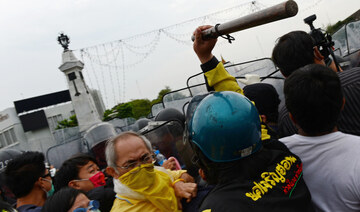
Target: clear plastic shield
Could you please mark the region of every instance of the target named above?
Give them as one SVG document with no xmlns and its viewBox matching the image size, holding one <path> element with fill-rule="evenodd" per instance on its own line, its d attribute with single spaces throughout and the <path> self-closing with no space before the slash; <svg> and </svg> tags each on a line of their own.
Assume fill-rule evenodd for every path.
<svg viewBox="0 0 360 212">
<path fill-rule="evenodd" d="M 151 113 L 154 118 L 160 111 L 164 109 L 164 107 L 162 103 L 163 102 L 159 102 L 161 103 L 153 104 L 151 108 Z"/>
<path fill-rule="evenodd" d="M 334 47 L 335 49 L 339 49 L 339 51 L 337 51 L 337 55 L 342 56 L 344 57 L 357 51 L 360 49 L 360 20 L 355 22 L 351 22 L 342 27 L 332 35 L 332 39 L 335 43 Z"/>
<path fill-rule="evenodd" d="M 359 50 L 360 48 L 360 19 L 359 21 L 353 22 L 348 23 L 346 26 L 346 31 L 348 43 L 349 49 L 349 53 L 351 54 Z"/>
<path fill-rule="evenodd" d="M 335 51 L 336 55 L 340 56 L 344 56 L 348 54 L 349 53 L 348 50 L 347 45 L 348 47 L 347 39 L 346 35 L 345 26 L 343 26 L 336 32 L 332 35 L 332 39 L 334 42 L 334 48 L 338 51 Z"/>
<path fill-rule="evenodd" d="M 189 89 L 185 88 L 178 90 L 167 93 L 163 96 L 163 103 L 166 109 L 167 108 L 174 108 L 180 111 L 183 111 L 183 108 L 186 103 L 191 100 L 191 95 Z"/>
<path fill-rule="evenodd" d="M 282 75 L 276 68 L 275 64 L 273 62 L 270 58 L 263 58 L 261 59 L 255 60 L 239 63 L 234 64 L 226 63 L 224 67 L 231 75 L 238 79 L 244 79 L 246 74 L 250 74 L 259 75 L 261 82 L 271 84 L 275 87 L 279 95 L 280 100 L 284 100 L 283 89 L 284 78 Z M 207 93 L 207 90 L 205 84 L 199 85 L 201 83 L 206 83 L 204 78 L 203 73 L 199 73 L 190 77 L 187 82 L 187 84 L 193 95 L 194 96 L 199 94 L 203 94 Z M 203 89 L 199 92 L 193 92 L 193 89 L 197 87 L 198 84 L 201 89 Z M 238 85 L 242 88 L 246 85 L 238 80 Z"/>
<path fill-rule="evenodd" d="M 83 139 L 76 139 L 69 142 L 58 145 L 52 147 L 47 150 L 46 157 L 49 163 L 50 164 L 54 166 L 55 168 L 59 169 L 64 161 L 68 159 L 73 155 L 79 153 L 86 153 L 88 152 L 88 148 L 85 142 L 83 142 Z"/>
<path fill-rule="evenodd" d="M 195 165 L 191 161 L 193 156 L 193 152 L 189 143 L 183 141 L 183 129 L 182 124 L 176 121 L 169 121 L 147 132 L 143 133 L 144 136 L 148 138 L 152 145 L 154 149 L 158 150 L 167 158 L 173 156 L 177 158 L 181 165 L 185 169 L 193 176 L 197 176 L 197 169 Z"/>
</svg>

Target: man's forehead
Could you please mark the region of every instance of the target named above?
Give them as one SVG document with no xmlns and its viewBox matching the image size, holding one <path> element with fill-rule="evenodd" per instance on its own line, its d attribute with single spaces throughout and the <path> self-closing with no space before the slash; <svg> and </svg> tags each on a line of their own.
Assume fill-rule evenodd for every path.
<svg viewBox="0 0 360 212">
<path fill-rule="evenodd" d="M 93 168 L 91 167 L 97 166 L 93 161 L 89 161 L 84 167 L 86 167 L 86 169 Z"/>
<path fill-rule="evenodd" d="M 146 147 L 143 141 L 140 137 L 133 135 L 127 135 L 127 136 L 122 138 L 118 138 L 116 141 L 116 146 L 121 146 L 130 144 L 135 145 L 143 146 Z"/>
<path fill-rule="evenodd" d="M 117 140 L 116 146 L 115 152 L 116 150 L 117 158 L 118 162 L 126 161 L 130 159 L 136 159 L 145 153 L 149 153 L 149 151 L 144 142 L 142 139 L 136 136 L 130 135 L 132 136 L 128 136 L 125 138 Z"/>
</svg>

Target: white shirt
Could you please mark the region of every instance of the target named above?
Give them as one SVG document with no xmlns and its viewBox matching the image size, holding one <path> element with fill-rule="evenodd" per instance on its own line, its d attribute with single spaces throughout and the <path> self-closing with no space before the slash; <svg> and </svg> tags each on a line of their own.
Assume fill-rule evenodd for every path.
<svg viewBox="0 0 360 212">
<path fill-rule="evenodd" d="M 335 132 L 326 135 L 310 137 L 296 134 L 291 136 L 280 139 L 293 153 L 299 156 L 303 163 L 303 176 L 312 196 L 312 200 L 315 206 L 317 211 L 327 211 L 331 212 L 346 211 L 360 211 L 360 137 L 340 132 Z"/>
</svg>

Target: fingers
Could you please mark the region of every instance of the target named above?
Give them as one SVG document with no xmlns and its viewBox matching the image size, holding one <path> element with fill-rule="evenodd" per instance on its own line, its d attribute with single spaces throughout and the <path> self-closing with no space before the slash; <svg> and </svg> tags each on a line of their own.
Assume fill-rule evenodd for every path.
<svg viewBox="0 0 360 212">
<path fill-rule="evenodd" d="M 181 198 L 177 198 L 178 208 L 180 210 L 182 210 Z"/>
<path fill-rule="evenodd" d="M 185 192 L 184 198 L 188 198 L 186 199 L 190 198 L 191 200 L 191 198 L 196 196 L 197 192 L 197 185 L 194 183 L 185 183 L 184 186 L 184 192 L 185 190 L 184 194 Z"/>
<path fill-rule="evenodd" d="M 169 156 L 168 161 L 172 162 L 173 160 L 175 163 L 175 158 L 174 157 L 170 157 Z"/>
<path fill-rule="evenodd" d="M 200 27 L 198 27 L 195 31 L 195 35 L 194 33 L 195 37 L 195 41 L 197 42 L 201 42 L 202 41 L 201 34 L 202 36 Z"/>
<path fill-rule="evenodd" d="M 185 180 L 187 182 L 189 182 L 194 183 L 195 181 L 193 177 L 187 173 L 184 173 L 179 177 Z"/>
<path fill-rule="evenodd" d="M 204 25 L 199 27 L 198 27 L 201 31 L 214 27 L 210 25 Z"/>
<path fill-rule="evenodd" d="M 195 38 L 195 40 L 202 40 L 202 31 L 206 30 L 213 27 L 214 26 L 208 25 L 203 25 L 205 26 L 200 26 L 195 30 L 193 34 L 194 34 Z"/>
</svg>

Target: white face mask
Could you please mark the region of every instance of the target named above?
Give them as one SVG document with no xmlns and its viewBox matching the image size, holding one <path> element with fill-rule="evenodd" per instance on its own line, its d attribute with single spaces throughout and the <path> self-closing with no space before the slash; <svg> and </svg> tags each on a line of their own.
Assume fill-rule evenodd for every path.
<svg viewBox="0 0 360 212">
<path fill-rule="evenodd" d="M 45 178 L 41 178 L 44 180 L 50 183 L 51 183 L 51 189 L 48 191 L 46 191 L 46 190 L 42 188 L 43 191 L 46 192 L 47 197 L 48 197 L 52 196 L 55 191 L 54 186 L 52 182 L 52 180 L 49 180 Z"/>
</svg>

